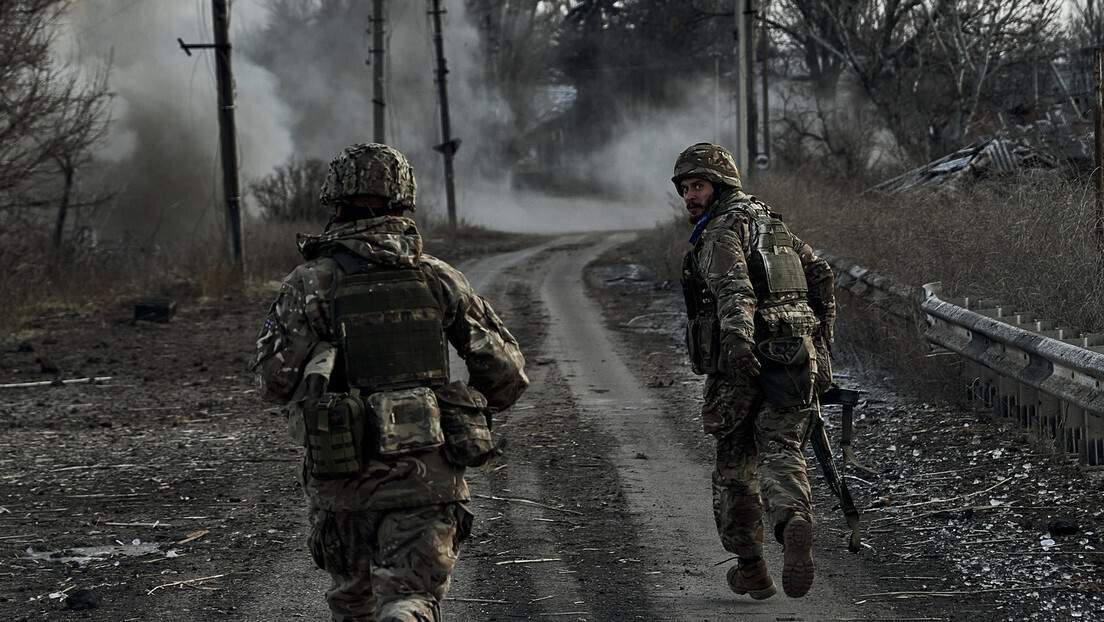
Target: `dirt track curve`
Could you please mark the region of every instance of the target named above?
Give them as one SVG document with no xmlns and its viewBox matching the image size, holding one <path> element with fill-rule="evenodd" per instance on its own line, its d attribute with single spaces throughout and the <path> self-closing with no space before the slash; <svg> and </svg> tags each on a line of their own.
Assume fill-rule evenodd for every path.
<svg viewBox="0 0 1104 622">
<path fill-rule="evenodd" d="M 453 596 L 508 601 L 473 607 L 467 602 L 449 603 L 459 620 L 561 617 L 568 619 L 701 621 L 735 617 L 752 620 L 847 618 L 862 614 L 852 595 L 879 590 L 843 552 L 817 551 L 825 576 L 804 599 L 773 598 L 760 603 L 733 595 L 723 582 L 729 556 L 718 544 L 711 512 L 709 446 L 702 440 L 696 412 L 675 408 L 623 359 L 649 354 L 619 349 L 585 283 L 585 266 L 629 238 L 629 234 L 602 235 L 564 237 L 496 263 L 484 262 L 468 271 L 473 283 L 508 314 L 511 327 L 521 299 L 508 293 L 522 287 L 543 316 L 542 331 L 528 346 L 534 383 L 504 429 L 523 425 L 529 435 L 554 438 L 561 455 L 555 468 L 542 469 L 512 452 L 504 461 L 507 467 L 489 477 L 472 477 L 473 490 L 498 497 L 520 497 L 545 503 L 551 500 L 579 514 L 568 515 L 523 504 L 497 503 L 477 498 L 477 514 L 487 520 L 502 515 L 495 540 L 509 550 L 474 558 L 469 550 L 455 580 Z M 503 567 L 517 567 L 509 582 L 532 590 L 505 589 L 484 577 L 502 572 Z M 617 503 L 588 491 L 596 468 L 604 468 L 604 487 Z M 777 547 L 770 549 L 772 566 L 781 567 Z M 525 564 L 496 564 L 517 560 L 543 560 Z M 697 381 L 683 377 L 691 392 Z M 579 467 L 574 460 L 599 463 Z"/>
</svg>

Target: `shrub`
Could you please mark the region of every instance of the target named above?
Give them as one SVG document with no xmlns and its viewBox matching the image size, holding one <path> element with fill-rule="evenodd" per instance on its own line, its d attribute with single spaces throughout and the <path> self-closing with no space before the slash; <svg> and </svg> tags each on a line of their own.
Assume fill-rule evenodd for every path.
<svg viewBox="0 0 1104 622">
<path fill-rule="evenodd" d="M 327 217 L 330 210 L 321 206 L 318 200 L 318 195 L 327 174 L 327 163 L 320 158 L 309 158 L 305 160 L 292 159 L 287 165 L 277 168 L 274 173 L 250 184 L 249 188 L 262 212 L 266 218 L 287 222 L 292 222 Z"/>
</svg>

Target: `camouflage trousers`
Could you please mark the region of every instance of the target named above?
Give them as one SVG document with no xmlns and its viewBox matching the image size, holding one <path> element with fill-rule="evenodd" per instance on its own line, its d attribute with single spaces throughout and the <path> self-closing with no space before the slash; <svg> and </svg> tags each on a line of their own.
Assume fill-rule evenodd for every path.
<svg viewBox="0 0 1104 622">
<path fill-rule="evenodd" d="M 439 603 L 448 591 L 451 573 L 459 553 L 459 544 L 471 533 L 472 515 L 464 501 L 443 504 L 381 511 L 334 512 L 320 509 L 312 503 L 308 544 L 315 563 L 332 576 L 332 586 L 325 594 L 334 622 L 441 622 Z"/>
<path fill-rule="evenodd" d="M 712 476 L 713 510 L 719 536 L 725 549 L 742 557 L 754 557 L 763 555 L 764 512 L 777 540 L 781 543 L 781 533 L 786 522 L 798 514 L 812 523 L 811 494 L 803 451 L 812 412 L 806 407 L 775 409 L 764 397 L 755 380 L 732 379 L 718 375 L 710 375 L 706 381 L 702 414 L 705 431 L 716 438 L 716 463 Z"/>
</svg>

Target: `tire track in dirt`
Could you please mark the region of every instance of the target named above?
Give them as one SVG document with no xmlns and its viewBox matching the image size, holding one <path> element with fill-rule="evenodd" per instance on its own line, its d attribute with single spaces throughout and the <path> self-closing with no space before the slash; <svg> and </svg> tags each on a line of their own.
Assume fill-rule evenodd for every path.
<svg viewBox="0 0 1104 622">
<path fill-rule="evenodd" d="M 506 455 L 482 471 L 469 471 L 468 480 L 474 497 L 471 506 L 476 516 L 471 539 L 463 546 L 448 599 L 443 605 L 444 618 L 460 622 L 561 614 L 590 616 L 580 605 L 583 601 L 554 537 L 549 537 L 552 523 L 578 512 L 554 510 L 546 498 L 540 465 L 522 454 L 525 444 L 511 442 Z M 546 411 L 557 409 L 557 399 L 551 395 L 552 388 L 563 384 L 550 378 L 549 368 L 535 363 L 529 344 L 538 339 L 544 324 L 521 266 L 548 249 L 549 243 L 479 261 L 462 269 L 477 292 L 488 299 L 521 344 L 528 360 L 527 371 L 533 387 L 513 409 L 499 416 L 494 429 L 515 442 L 514 434 L 539 433 L 539 421 Z M 454 372 L 464 367 L 454 353 L 452 364 Z M 523 503 L 518 498 L 536 502 Z"/>
<path fill-rule="evenodd" d="M 583 528 L 570 532 L 549 528 L 549 537 L 564 537 L 559 543 L 542 540 L 543 552 L 561 561 L 528 565 L 517 588 L 539 586 L 536 592 L 509 595 L 506 618 L 562 615 L 581 620 L 634 619 L 705 620 L 738 615 L 753 620 L 845 618 L 870 614 L 856 609 L 852 592 L 860 583 L 869 586 L 855 560 L 837 551 L 819 550 L 815 553 L 822 572 L 810 595 L 800 601 L 779 596 L 762 603 L 730 594 L 723 580 L 729 556 L 718 543 L 710 511 L 710 461 L 703 454 L 693 414 L 671 408 L 669 402 L 649 390 L 617 352 L 619 348 L 584 287 L 584 270 L 592 260 L 629 239 L 633 233 L 566 237 L 516 256 L 515 265 L 529 262 L 519 274 L 490 270 L 487 277 L 499 285 L 478 290 L 509 291 L 507 284 L 518 278 L 535 291 L 533 301 L 548 318 L 539 340 L 520 339 L 535 383 L 518 407 L 570 406 L 569 415 L 550 419 L 545 424 L 575 435 L 592 463 L 610 471 L 600 474 L 606 487 L 617 487 L 603 499 L 600 485 L 564 464 L 520 468 L 519 453 L 539 462 L 543 453 L 512 434 L 505 475 L 487 479 L 507 491 L 523 490 L 532 499 L 576 499 Z M 488 568 L 465 564 L 462 554 L 454 597 L 464 593 L 461 584 L 479 581 Z M 518 543 L 538 540 L 537 529 L 522 521 L 513 521 L 507 540 Z M 767 543 L 772 568 L 781 569 L 779 548 Z M 520 409 L 509 422 L 515 431 L 527 431 Z M 513 312 L 526 306 L 516 299 L 494 305 Z M 542 599 L 549 590 L 557 596 L 522 606 L 522 598 Z M 588 532 L 594 546 L 586 546 L 578 531 Z M 491 608 L 481 610 L 480 619 L 493 619 Z M 521 518 L 524 510 L 497 508 Z M 563 574 L 575 578 L 576 588 L 566 585 Z M 518 323 L 504 317 L 511 330 Z M 613 552 L 618 561 L 607 564 Z"/>
</svg>

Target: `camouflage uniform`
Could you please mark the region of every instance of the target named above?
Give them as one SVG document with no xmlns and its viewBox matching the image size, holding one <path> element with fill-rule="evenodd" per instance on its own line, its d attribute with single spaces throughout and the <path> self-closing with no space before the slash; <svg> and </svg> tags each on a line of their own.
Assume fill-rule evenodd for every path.
<svg viewBox="0 0 1104 622">
<path fill-rule="evenodd" d="M 316 564 L 331 574 L 334 584 L 325 596 L 336 621 L 407 620 L 440 621 L 439 602 L 445 596 L 460 542 L 470 533 L 472 518 L 463 467 L 449 460 L 444 446 L 396 456 L 369 455 L 358 475 L 338 479 L 314 477 L 305 458 L 301 478 L 310 506 L 309 548 Z M 251 362 L 262 398 L 285 405 L 289 431 L 297 443 L 308 444 L 304 410 L 328 390 L 335 391 L 339 354 L 331 325 L 331 308 L 340 265 L 328 253 L 339 246 L 374 264 L 398 268 L 428 267 L 443 295 L 443 333 L 467 365 L 471 395 L 478 395 L 478 404 L 503 409 L 513 404 L 529 385 L 518 344 L 488 303 L 475 293 L 463 275 L 443 261 L 422 253 L 422 241 L 412 219 L 388 214 L 382 217 L 339 223 L 319 236 L 299 235 L 299 249 L 307 260 L 287 276 L 268 314 Z"/>
<path fill-rule="evenodd" d="M 688 254 L 683 279 L 695 280 L 711 303 L 719 333 L 703 369 L 694 370 L 706 375 L 702 415 L 705 431 L 717 439 L 713 487 L 713 508 L 718 531 L 724 548 L 744 558 L 760 558 L 763 553 L 763 505 L 779 543 L 784 525 L 797 515 L 812 523 L 810 491 L 802 449 L 811 420 L 813 405 L 777 407 L 767 400 L 759 378 L 746 373 L 726 373 L 723 353 L 716 352 L 737 343 L 760 344 L 774 337 L 809 337 L 811 363 L 807 368 L 818 393 L 832 383 L 829 351 L 835 314 L 832 271 L 825 260 L 816 256 L 808 245 L 785 231 L 800 263 L 808 289 L 806 293 L 789 293 L 761 299 L 764 290 L 762 264 L 755 261 L 757 224 L 770 217 L 769 207 L 741 191 L 738 177 L 729 154 L 730 175 L 720 179 L 710 171 L 676 167 L 675 183 L 694 176 L 714 183 L 714 196 L 692 237 L 693 248 Z M 688 333 L 688 346 L 701 348 Z"/>
</svg>

